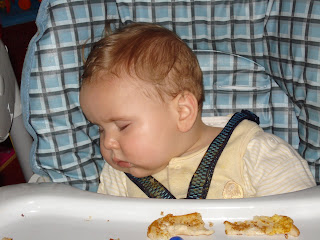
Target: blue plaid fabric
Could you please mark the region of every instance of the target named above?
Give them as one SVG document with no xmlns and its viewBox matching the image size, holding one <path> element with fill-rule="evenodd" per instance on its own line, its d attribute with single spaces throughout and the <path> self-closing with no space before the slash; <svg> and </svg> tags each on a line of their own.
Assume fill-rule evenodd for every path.
<svg viewBox="0 0 320 240">
<path fill-rule="evenodd" d="M 97 127 L 87 122 L 79 106 L 79 80 L 82 73 L 83 57 L 83 50 L 87 56 L 93 42 L 97 41 L 101 38 L 104 28 L 106 14 L 112 16 L 112 12 L 105 10 L 109 7 L 107 2 L 101 1 L 42 1 L 37 18 L 38 32 L 30 42 L 26 56 L 23 72 L 22 83 L 22 97 L 24 118 L 26 127 L 33 137 L 34 141 L 30 155 L 33 171 L 38 174 L 48 176 L 55 182 L 67 183 L 78 188 L 91 191 L 96 191 L 99 183 L 99 175 L 104 164 L 99 148 L 99 135 Z"/>
<path fill-rule="evenodd" d="M 35 140 L 30 155 L 34 172 L 43 175 L 50 176 L 53 181 L 67 183 L 85 190 L 96 191 L 99 180 L 99 175 L 104 163 L 99 150 L 99 135 L 96 127 L 86 121 L 79 107 L 78 93 L 83 63 L 94 43 L 102 37 L 106 19 L 113 23 L 114 28 L 133 22 L 154 22 L 174 31 L 193 49 L 198 58 L 204 74 L 205 100 L 203 111 L 203 117 L 209 117 L 229 114 L 244 108 L 253 111 L 260 117 L 261 125 L 265 131 L 273 133 L 292 144 L 309 163 L 310 168 L 318 184 L 320 177 L 320 81 L 318 77 L 320 69 L 320 2 L 309 0 L 293 0 L 195 1 L 172 1 L 94 0 L 90 1 L 42 0 L 37 19 L 38 32 L 31 41 L 27 53 L 23 71 L 21 91 L 23 103 L 23 114 L 26 127 Z"/>
</svg>

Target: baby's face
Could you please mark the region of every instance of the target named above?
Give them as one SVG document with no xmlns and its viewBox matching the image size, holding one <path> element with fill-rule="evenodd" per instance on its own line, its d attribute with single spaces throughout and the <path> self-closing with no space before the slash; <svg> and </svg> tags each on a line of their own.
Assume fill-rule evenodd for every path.
<svg viewBox="0 0 320 240">
<path fill-rule="evenodd" d="M 151 86 L 146 86 L 140 81 L 130 79 L 130 75 L 120 79 L 115 78 L 106 80 L 101 78 L 97 81 L 83 86 L 80 95 L 80 101 L 82 109 L 89 121 L 99 126 L 100 134 L 100 146 L 101 152 L 105 160 L 115 169 L 129 173 L 137 177 L 142 177 L 154 174 L 160 171 L 166 167 L 172 157 L 177 155 L 175 145 L 177 142 L 178 130 L 176 126 L 177 116 L 173 101 L 163 102 L 160 100 L 155 99 L 155 95 L 148 97 L 145 92 L 152 91 Z"/>
</svg>

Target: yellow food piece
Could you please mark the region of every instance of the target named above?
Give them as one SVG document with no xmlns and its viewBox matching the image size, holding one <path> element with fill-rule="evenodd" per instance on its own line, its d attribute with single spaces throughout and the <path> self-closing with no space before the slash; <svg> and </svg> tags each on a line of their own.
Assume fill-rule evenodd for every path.
<svg viewBox="0 0 320 240">
<path fill-rule="evenodd" d="M 300 235 L 300 231 L 294 224 L 293 220 L 289 217 L 275 214 L 271 217 L 265 216 L 255 216 L 252 220 L 248 220 L 241 222 L 236 222 L 232 223 L 227 221 L 224 222 L 225 226 L 225 231 L 227 235 L 246 235 L 250 236 L 257 235 L 269 235 L 284 234 L 287 239 L 288 235 L 296 237 Z"/>
<path fill-rule="evenodd" d="M 293 220 L 290 218 L 286 216 L 281 216 L 276 214 L 271 217 L 263 216 L 259 217 L 255 216 L 253 220 L 254 221 L 256 222 L 257 226 L 265 232 L 265 234 L 270 235 L 281 234 L 290 232 L 291 229 L 293 225 Z"/>
</svg>

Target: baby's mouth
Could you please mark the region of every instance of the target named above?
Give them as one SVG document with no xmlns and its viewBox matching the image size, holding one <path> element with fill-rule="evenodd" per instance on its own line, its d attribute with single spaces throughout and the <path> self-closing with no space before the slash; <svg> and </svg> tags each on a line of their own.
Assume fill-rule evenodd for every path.
<svg viewBox="0 0 320 240">
<path fill-rule="evenodd" d="M 131 163 L 124 161 L 114 158 L 113 161 L 116 165 L 122 168 L 131 168 L 133 165 Z"/>
</svg>

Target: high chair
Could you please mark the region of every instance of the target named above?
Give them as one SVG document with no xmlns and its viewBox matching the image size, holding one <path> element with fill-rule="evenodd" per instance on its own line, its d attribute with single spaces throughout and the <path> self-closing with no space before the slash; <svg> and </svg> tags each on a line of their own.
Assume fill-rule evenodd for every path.
<svg viewBox="0 0 320 240">
<path fill-rule="evenodd" d="M 25 127 L 34 139 L 30 153 L 31 170 L 38 176 L 43 176 L 53 182 L 66 183 L 84 190 L 96 191 L 99 180 L 99 175 L 104 163 L 99 151 L 99 136 L 97 128 L 86 120 L 80 109 L 78 96 L 83 68 L 83 62 L 95 42 L 99 40 L 104 33 L 105 20 L 111 22 L 114 28 L 133 22 L 155 22 L 174 31 L 195 51 L 203 71 L 206 98 L 203 108 L 203 118 L 206 123 L 211 124 L 219 120 L 215 117 L 225 115 L 245 109 L 255 112 L 260 118 L 260 125 L 265 131 L 273 133 L 291 144 L 309 163 L 310 168 L 319 184 L 320 130 L 319 65 L 319 3 L 315 1 L 280 1 L 274 0 L 246 1 L 54 1 L 43 0 L 37 18 L 38 32 L 30 42 L 24 64 L 21 87 L 22 108 Z"/>
<path fill-rule="evenodd" d="M 99 137 L 98 128 L 87 121 L 82 112 L 79 103 L 79 89 L 84 62 L 92 47 L 103 35 L 106 20 L 115 28 L 134 22 L 151 22 L 159 24 L 176 32 L 193 50 L 197 56 L 204 76 L 205 100 L 203 107 L 203 120 L 210 125 L 219 125 L 222 117 L 246 108 L 259 116 L 261 127 L 267 132 L 273 133 L 291 144 L 308 163 L 317 183 L 320 183 L 320 55 L 320 2 L 311 0 L 246 0 L 242 1 L 216 0 L 209 1 L 121 0 L 42 0 L 36 22 L 39 30 L 29 43 L 24 64 L 21 85 L 22 114 L 24 126 L 33 139 L 31 150 L 22 153 L 29 156 L 29 164 L 22 164 L 23 170 L 30 182 L 42 182 L 65 183 L 58 186 L 42 184 L 31 187 L 25 184 L 22 192 L 18 194 L 18 187 L 6 188 L 0 198 L 7 194 L 9 201 L 29 191 L 39 200 L 39 204 L 43 207 L 46 201 L 55 206 L 56 214 L 68 215 L 72 208 L 82 208 L 87 218 L 95 208 L 102 210 L 95 215 L 101 217 L 103 213 L 117 209 L 128 219 L 118 218 L 114 219 L 117 224 L 123 221 L 129 224 L 136 212 L 142 213 L 141 218 L 149 220 L 161 212 L 161 201 L 132 200 L 87 193 L 96 192 L 104 162 L 99 150 Z M 230 210 L 242 204 L 247 212 L 254 214 L 269 213 L 272 208 L 281 213 L 295 206 L 294 216 L 303 218 L 304 214 L 309 214 L 312 207 L 307 212 L 304 204 L 308 198 L 313 199 L 310 206 L 317 206 L 316 200 L 320 198 L 319 187 L 301 193 L 255 199 L 247 199 L 225 202 L 208 201 L 200 208 L 194 200 L 183 200 L 168 207 L 167 211 L 183 212 L 188 202 L 188 209 L 198 211 L 205 208 L 211 209 L 204 214 L 205 219 L 210 219 L 209 213 L 222 214 L 227 217 L 239 218 L 243 219 L 243 213 L 235 213 Z M 310 236 L 305 235 L 300 239 L 316 239 L 318 228 L 314 227 Z M 135 209 L 122 209 L 121 204 L 134 204 Z M 55 197 L 64 202 L 49 200 Z M 273 199 L 281 205 L 272 204 Z M 83 236 L 87 233 L 79 229 Z M 23 144 L 13 141 L 14 145 Z M 65 199 L 66 194 L 71 202 Z M 74 189 L 64 185 L 72 185 Z M 148 210 L 153 216 L 147 215 Z M 118 225 L 112 225 L 117 230 Z"/>
</svg>

